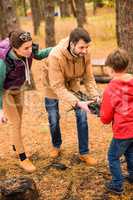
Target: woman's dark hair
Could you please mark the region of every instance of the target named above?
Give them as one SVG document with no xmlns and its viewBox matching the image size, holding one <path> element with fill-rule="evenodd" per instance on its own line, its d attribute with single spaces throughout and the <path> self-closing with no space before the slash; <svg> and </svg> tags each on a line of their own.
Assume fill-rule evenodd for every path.
<svg viewBox="0 0 133 200">
<path fill-rule="evenodd" d="M 111 53 L 109 54 L 106 60 L 105 65 L 110 66 L 108 67 L 114 68 L 112 69 L 116 72 L 121 72 L 125 70 L 128 66 L 129 62 L 129 57 L 127 51 L 126 51 L 123 49 L 117 49 L 115 50 Z"/>
<path fill-rule="evenodd" d="M 81 39 L 87 43 L 89 43 L 91 40 L 91 38 L 89 34 L 85 29 L 81 28 L 75 28 L 70 34 L 69 39 L 69 43 L 72 42 L 76 44 L 80 39 Z"/>
<path fill-rule="evenodd" d="M 9 33 L 9 39 L 11 47 L 13 47 L 17 49 L 24 43 L 30 41 L 32 41 L 32 38 L 30 33 L 25 31 L 20 30 L 16 30 Z"/>
</svg>

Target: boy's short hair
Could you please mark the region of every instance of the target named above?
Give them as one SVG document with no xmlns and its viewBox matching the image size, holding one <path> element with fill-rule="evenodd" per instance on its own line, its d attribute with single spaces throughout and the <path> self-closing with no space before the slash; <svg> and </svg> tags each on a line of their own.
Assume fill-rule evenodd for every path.
<svg viewBox="0 0 133 200">
<path fill-rule="evenodd" d="M 84 28 L 78 28 L 80 27 L 76 28 L 70 33 L 69 39 L 69 43 L 72 42 L 76 44 L 80 39 L 81 39 L 87 43 L 89 43 L 91 40 L 91 38 L 89 34 Z"/>
<path fill-rule="evenodd" d="M 127 51 L 126 51 L 123 49 L 117 49 L 115 50 L 111 53 L 109 54 L 106 60 L 105 65 L 109 66 L 110 67 L 116 72 L 121 72 L 125 70 L 128 66 L 129 62 L 129 57 Z"/>
</svg>

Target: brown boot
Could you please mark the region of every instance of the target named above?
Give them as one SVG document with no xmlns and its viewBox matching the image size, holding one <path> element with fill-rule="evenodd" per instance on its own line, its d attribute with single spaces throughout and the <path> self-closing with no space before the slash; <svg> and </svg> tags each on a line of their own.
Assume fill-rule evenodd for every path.
<svg viewBox="0 0 133 200">
<path fill-rule="evenodd" d="M 50 153 L 50 157 L 53 158 L 57 158 L 60 154 L 60 149 L 58 148 L 53 147 Z"/>
<path fill-rule="evenodd" d="M 80 157 L 80 160 L 84 161 L 87 165 L 92 165 L 93 166 L 97 164 L 97 161 L 92 157 L 88 154 L 84 154 L 86 155 L 80 155 L 79 159 Z"/>
<path fill-rule="evenodd" d="M 36 168 L 29 159 L 26 159 L 22 161 L 21 160 L 19 161 L 20 167 L 24 169 L 26 171 L 30 173 L 34 172 L 36 169 Z"/>
</svg>

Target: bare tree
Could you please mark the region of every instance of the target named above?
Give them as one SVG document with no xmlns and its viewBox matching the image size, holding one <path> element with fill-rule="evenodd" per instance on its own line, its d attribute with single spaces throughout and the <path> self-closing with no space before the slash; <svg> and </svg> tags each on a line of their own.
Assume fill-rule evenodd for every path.
<svg viewBox="0 0 133 200">
<path fill-rule="evenodd" d="M 67 0 L 58 0 L 58 2 L 60 9 L 61 17 L 69 17 L 70 15 L 70 6 L 69 2 L 71 1 Z"/>
<path fill-rule="evenodd" d="M 1 38 L 7 37 L 9 33 L 10 32 L 19 27 L 19 22 L 16 15 L 16 8 L 14 2 L 11 0 L 1 0 L 0 3 L 0 32 Z"/>
<path fill-rule="evenodd" d="M 76 14 L 77 21 L 78 27 L 83 27 L 83 26 L 86 22 L 86 13 L 85 4 L 85 0 L 80 1 L 82 0 L 75 0 Z"/>
<path fill-rule="evenodd" d="M 93 15 L 97 14 L 96 13 L 96 11 L 97 5 L 96 0 L 93 0 Z"/>
<path fill-rule="evenodd" d="M 133 38 L 133 1 L 131 0 L 120 0 L 122 1 L 116 0 L 116 28 L 117 42 L 119 47 L 126 49 L 131 57 L 131 64 L 129 66 L 129 72 L 133 72 Z"/>
<path fill-rule="evenodd" d="M 101 8 L 105 5 L 104 4 L 103 0 L 93 0 L 93 13 L 95 16 L 97 8 Z M 112 3 L 113 5 L 113 2 L 111 2 L 115 0 L 109 0 L 108 2 Z"/>
<path fill-rule="evenodd" d="M 24 10 L 24 15 L 27 16 L 27 11 L 26 0 L 21 0 L 22 2 L 22 3 Z"/>
<path fill-rule="evenodd" d="M 28 16 L 27 15 L 27 9 L 29 2 L 30 1 L 24 0 L 11 0 L 14 2 L 17 9 L 20 15 Z"/>
<path fill-rule="evenodd" d="M 70 4 L 72 12 L 74 17 L 76 17 L 76 8 L 74 0 L 70 0 Z"/>
<path fill-rule="evenodd" d="M 52 0 L 44 0 L 44 7 L 45 23 L 45 35 L 46 35 L 45 39 L 46 47 L 53 46 L 55 45 L 55 25 L 54 10 L 54 1 Z"/>
<path fill-rule="evenodd" d="M 34 34 L 37 35 L 39 28 L 41 19 L 41 15 L 40 4 L 39 0 L 30 0 L 30 3 L 32 12 L 32 16 L 34 29 Z"/>
</svg>

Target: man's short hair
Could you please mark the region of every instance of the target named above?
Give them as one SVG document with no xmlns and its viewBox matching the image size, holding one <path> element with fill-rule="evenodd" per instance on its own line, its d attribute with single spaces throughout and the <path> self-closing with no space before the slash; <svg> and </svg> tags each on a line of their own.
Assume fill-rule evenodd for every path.
<svg viewBox="0 0 133 200">
<path fill-rule="evenodd" d="M 81 39 L 87 43 L 89 43 L 91 40 L 91 38 L 88 32 L 83 28 L 75 28 L 70 34 L 69 38 L 69 42 L 77 43 L 80 39 Z"/>
<path fill-rule="evenodd" d="M 110 67 L 116 72 L 121 72 L 125 70 L 128 66 L 129 62 L 129 57 L 127 51 L 126 51 L 123 49 L 119 49 L 121 48 L 114 50 L 113 52 L 109 54 L 106 60 L 105 65 L 106 65 Z"/>
</svg>

